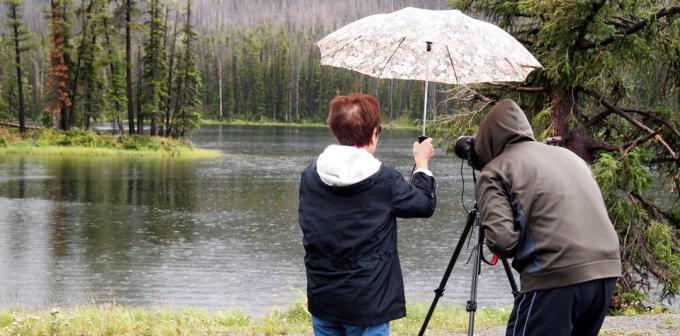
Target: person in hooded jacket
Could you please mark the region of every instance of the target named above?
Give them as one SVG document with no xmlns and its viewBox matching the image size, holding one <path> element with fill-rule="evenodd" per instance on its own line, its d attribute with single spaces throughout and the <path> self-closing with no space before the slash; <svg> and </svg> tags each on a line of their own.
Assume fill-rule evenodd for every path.
<svg viewBox="0 0 680 336">
<path fill-rule="evenodd" d="M 307 296 L 314 334 L 318 336 L 335 335 L 389 335 L 389 321 L 404 317 L 406 313 L 403 282 L 397 246 L 397 218 L 426 218 L 433 215 L 436 203 L 434 178 L 428 168 L 428 162 L 434 154 L 431 138 L 412 145 L 416 168 L 408 184 L 397 170 L 383 164 L 374 157 L 381 129 L 381 115 L 377 99 L 368 95 L 356 94 L 336 97 L 331 102 L 327 123 L 338 143 L 327 147 L 319 157 L 305 169 L 301 176 L 299 196 L 299 223 L 302 230 L 307 280 Z"/>
<path fill-rule="evenodd" d="M 621 274 L 618 237 L 609 219 L 602 195 L 587 163 L 568 149 L 548 145 L 535 141 L 532 129 L 524 113 L 514 101 L 504 100 L 493 107 L 482 122 L 474 143 L 474 150 L 483 167 L 476 185 L 476 199 L 489 249 L 500 257 L 513 258 L 512 266 L 520 272 L 521 292 L 515 299 L 514 306 L 507 326 L 506 335 L 597 335 L 608 310 L 617 279 Z"/>
</svg>

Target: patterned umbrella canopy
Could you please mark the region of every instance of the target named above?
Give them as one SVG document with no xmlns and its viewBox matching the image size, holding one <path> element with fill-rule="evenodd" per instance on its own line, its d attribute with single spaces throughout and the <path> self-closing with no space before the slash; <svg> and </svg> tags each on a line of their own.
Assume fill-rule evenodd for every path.
<svg viewBox="0 0 680 336">
<path fill-rule="evenodd" d="M 392 13 L 369 16 L 349 24 L 328 35 L 316 43 L 321 51 L 321 64 L 344 68 L 379 78 L 386 78 L 431 81 L 450 84 L 465 84 L 487 82 L 500 82 L 523 81 L 531 71 L 542 66 L 522 45 L 509 34 L 495 25 L 468 17 L 457 10 L 436 11 L 413 8 L 405 8 Z"/>
</svg>

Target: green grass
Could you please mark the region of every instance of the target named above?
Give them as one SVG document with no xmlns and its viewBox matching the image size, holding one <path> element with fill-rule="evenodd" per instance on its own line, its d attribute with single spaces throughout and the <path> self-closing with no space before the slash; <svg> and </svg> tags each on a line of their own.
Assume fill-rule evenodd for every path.
<svg viewBox="0 0 680 336">
<path fill-rule="evenodd" d="M 402 116 L 389 122 L 382 125 L 386 128 L 393 129 L 421 129 L 419 125 L 414 123 L 407 115 L 402 115 Z"/>
<path fill-rule="evenodd" d="M 84 306 L 67 309 L 54 308 L 50 310 L 32 311 L 17 309 L 0 311 L 0 335 L 7 335 L 207 335 L 260 335 L 311 334 L 310 316 L 304 302 L 300 301 L 286 309 L 275 309 L 262 318 L 256 319 L 241 311 L 210 312 L 202 309 L 192 308 L 173 309 L 160 307 L 148 308 L 136 308 L 106 305 L 100 306 Z M 438 335 L 465 331 L 467 327 L 468 313 L 461 307 L 439 306 L 431 320 L 428 335 Z M 412 335 L 417 334 L 428 307 L 425 303 L 408 307 L 409 317 L 395 321 L 391 325 L 391 330 L 394 335 Z M 486 327 L 504 325 L 511 309 L 497 308 L 499 309 L 482 309 L 477 313 L 476 328 L 481 331 Z"/>
<path fill-rule="evenodd" d="M 201 119 L 201 125 L 236 125 L 277 127 L 301 127 L 324 128 L 328 127 L 325 123 L 319 122 L 291 122 L 275 121 L 266 119 L 259 121 L 236 119 L 231 120 L 205 119 Z M 383 124 L 383 127 L 389 129 L 418 129 L 418 126 L 413 124 L 408 118 L 400 118 Z"/>
<path fill-rule="evenodd" d="M 307 310 L 305 300 L 300 300 L 286 309 L 273 308 L 265 317 L 255 318 L 241 310 L 213 311 L 190 307 L 182 308 L 153 307 L 147 308 L 124 307 L 109 304 L 94 306 L 81 306 L 65 309 L 53 308 L 46 310 L 33 311 L 20 308 L 0 310 L 0 335 L 156 335 L 160 336 L 195 335 L 311 335 L 311 317 Z M 449 335 L 453 333 L 463 333 L 467 331 L 469 315 L 461 305 L 439 305 L 430 321 L 427 335 Z M 488 334 L 490 329 L 496 333 L 503 330 L 511 311 L 511 307 L 481 308 L 476 312 L 475 327 L 476 333 L 481 335 Z M 391 322 L 391 335 L 417 335 L 429 307 L 429 303 L 407 304 L 408 317 Z M 602 335 L 644 335 L 615 328 L 604 328 Z M 669 328 L 675 326 L 671 318 L 663 323 Z"/>
<path fill-rule="evenodd" d="M 324 128 L 328 126 L 324 123 L 318 122 L 288 122 L 268 120 L 267 119 L 258 121 L 251 120 L 235 119 L 231 120 L 223 119 L 225 120 L 213 119 L 201 119 L 201 125 L 237 125 L 256 126 L 279 127 L 301 127 Z"/>
<path fill-rule="evenodd" d="M 30 130 L 23 134 L 19 133 L 17 129 L 0 126 L 0 154 L 36 155 L 45 156 L 115 156 L 161 158 L 166 157 L 187 158 L 208 158 L 222 156 L 221 152 L 217 150 L 199 149 L 195 148 L 185 141 L 160 137 L 129 135 L 120 138 L 114 135 L 100 134 L 90 131 L 77 130 L 65 132 L 50 129 Z"/>
</svg>

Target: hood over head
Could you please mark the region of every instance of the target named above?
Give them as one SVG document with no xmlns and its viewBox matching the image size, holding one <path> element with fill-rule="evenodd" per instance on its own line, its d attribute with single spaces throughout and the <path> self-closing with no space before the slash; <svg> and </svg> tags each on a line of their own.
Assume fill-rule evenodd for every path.
<svg viewBox="0 0 680 336">
<path fill-rule="evenodd" d="M 495 105 L 485 117 L 480 126 L 479 132 L 475 137 L 474 150 L 482 161 L 488 162 L 500 155 L 508 145 L 515 143 L 526 141 L 535 141 L 533 131 L 529 122 L 526 116 L 519 106 L 512 100 L 506 99 Z"/>
<path fill-rule="evenodd" d="M 317 173 L 322 181 L 329 186 L 340 187 L 352 185 L 362 181 L 379 171 L 381 164 L 373 155 L 364 149 L 353 146 L 329 145 L 318 158 L 316 164 Z"/>
</svg>

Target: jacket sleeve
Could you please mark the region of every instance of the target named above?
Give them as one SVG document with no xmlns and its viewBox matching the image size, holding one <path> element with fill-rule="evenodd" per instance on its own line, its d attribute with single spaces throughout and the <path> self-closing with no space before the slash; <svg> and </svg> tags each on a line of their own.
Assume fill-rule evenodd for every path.
<svg viewBox="0 0 680 336">
<path fill-rule="evenodd" d="M 428 218 L 432 216 L 436 207 L 436 185 L 434 177 L 428 175 L 422 172 L 415 173 L 411 178 L 411 184 L 407 183 L 401 174 L 395 171 L 394 176 L 390 184 L 391 190 L 391 204 L 392 212 L 396 217 L 405 218 Z"/>
<path fill-rule="evenodd" d="M 485 232 L 487 243 L 491 251 L 500 257 L 507 258 L 513 257 L 515 248 L 518 244 L 520 236 L 520 232 L 515 229 L 513 213 L 510 205 L 500 177 L 496 173 L 489 171 L 483 171 L 480 175 L 476 187 L 476 197 L 477 205 L 482 223 Z"/>
</svg>

